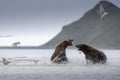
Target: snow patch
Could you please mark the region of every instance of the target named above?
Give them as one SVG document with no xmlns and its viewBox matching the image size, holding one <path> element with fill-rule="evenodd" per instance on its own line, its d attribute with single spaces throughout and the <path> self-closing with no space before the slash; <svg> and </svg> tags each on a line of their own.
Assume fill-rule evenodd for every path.
<svg viewBox="0 0 120 80">
<path fill-rule="evenodd" d="M 99 7 L 99 10 L 97 10 L 98 14 L 102 17 L 99 18 L 102 19 L 109 13 L 107 12 L 106 12 L 104 7 L 102 3 L 101 3 Z"/>
</svg>

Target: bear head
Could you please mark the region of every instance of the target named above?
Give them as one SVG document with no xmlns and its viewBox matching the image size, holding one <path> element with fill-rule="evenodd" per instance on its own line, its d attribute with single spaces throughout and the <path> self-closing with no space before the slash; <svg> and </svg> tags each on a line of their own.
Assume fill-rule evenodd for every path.
<svg viewBox="0 0 120 80">
<path fill-rule="evenodd" d="M 69 39 L 64 41 L 59 45 L 62 46 L 66 48 L 69 46 L 72 46 L 73 39 Z"/>
<path fill-rule="evenodd" d="M 71 46 L 72 46 L 73 39 L 68 39 L 66 45 Z"/>
<path fill-rule="evenodd" d="M 89 51 L 93 48 L 86 44 L 79 44 L 74 46 L 77 48 L 79 48 L 77 49 L 84 52 L 85 51 Z"/>
</svg>

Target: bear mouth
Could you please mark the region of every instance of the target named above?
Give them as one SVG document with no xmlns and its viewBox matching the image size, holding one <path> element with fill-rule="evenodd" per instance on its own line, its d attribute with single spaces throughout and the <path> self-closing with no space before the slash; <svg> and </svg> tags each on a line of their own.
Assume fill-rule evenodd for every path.
<svg viewBox="0 0 120 80">
<path fill-rule="evenodd" d="M 78 51 L 80 55 L 81 53 L 83 52 L 79 50 L 80 51 Z"/>
<path fill-rule="evenodd" d="M 77 45 L 74 46 L 77 48 L 79 48 L 79 46 Z"/>
<path fill-rule="evenodd" d="M 83 53 L 81 52 L 80 50 L 79 54 Z"/>
</svg>

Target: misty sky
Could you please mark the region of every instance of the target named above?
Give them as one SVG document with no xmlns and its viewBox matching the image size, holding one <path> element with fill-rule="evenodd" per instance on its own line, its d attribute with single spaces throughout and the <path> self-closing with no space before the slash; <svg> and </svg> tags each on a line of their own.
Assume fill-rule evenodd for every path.
<svg viewBox="0 0 120 80">
<path fill-rule="evenodd" d="M 21 42 L 21 45 L 39 45 L 43 44 L 48 41 L 61 31 L 62 27 L 65 25 L 69 24 L 74 21 L 79 19 L 82 15 L 90 9 L 94 7 L 100 0 L 0 0 L 0 46 L 6 45 L 10 45 L 14 42 L 19 41 Z M 120 6 L 120 0 L 108 0 L 110 1 L 117 5 L 119 8 Z M 3 37 L 1 36 L 11 35 L 13 35 L 10 37 Z"/>
</svg>

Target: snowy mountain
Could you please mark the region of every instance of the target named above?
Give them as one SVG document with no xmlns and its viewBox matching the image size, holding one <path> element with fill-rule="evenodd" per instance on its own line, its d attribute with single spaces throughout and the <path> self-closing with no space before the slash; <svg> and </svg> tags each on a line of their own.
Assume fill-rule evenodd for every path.
<svg viewBox="0 0 120 80">
<path fill-rule="evenodd" d="M 120 30 L 120 8 L 119 8 L 110 2 L 108 1 L 101 1 L 93 8 L 87 12 L 78 20 L 70 24 L 63 27 L 62 31 L 58 34 L 51 40 L 45 44 L 40 47 L 43 48 L 53 48 L 57 45 L 63 40 L 70 38 L 74 39 L 74 45 L 77 44 L 81 43 L 85 43 L 90 44 L 98 48 L 115 49 L 120 49 Z"/>
</svg>

